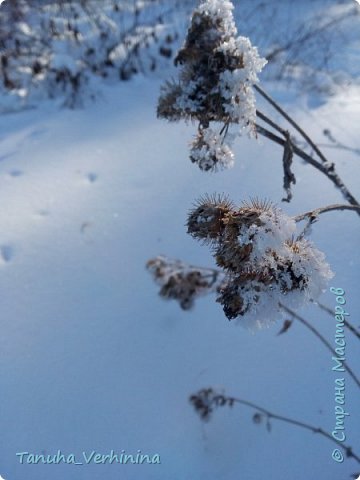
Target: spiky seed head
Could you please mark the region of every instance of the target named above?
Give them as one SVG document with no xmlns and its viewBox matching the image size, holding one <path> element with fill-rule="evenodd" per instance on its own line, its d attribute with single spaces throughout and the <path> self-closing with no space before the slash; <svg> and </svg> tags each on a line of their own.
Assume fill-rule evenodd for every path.
<svg viewBox="0 0 360 480">
<path fill-rule="evenodd" d="M 268 211 L 271 211 L 276 209 L 276 207 L 274 203 L 267 199 L 261 199 L 257 197 L 253 197 L 249 199 L 251 200 L 246 201 L 246 200 L 242 201 L 241 206 L 241 207 L 246 208 L 250 210 L 259 211 L 257 212 L 261 213 Z"/>
<path fill-rule="evenodd" d="M 161 87 L 161 91 L 157 108 L 157 118 L 164 118 L 170 121 L 179 121 L 183 115 L 180 109 L 176 106 L 176 102 L 182 91 L 181 85 L 174 81 L 168 81 Z"/>
<path fill-rule="evenodd" d="M 209 286 L 207 281 L 202 276 L 200 272 L 195 271 L 186 273 L 184 272 L 179 272 L 169 277 L 167 282 L 162 287 L 159 295 L 166 299 L 173 299 L 178 300 L 180 305 L 183 310 L 188 310 L 192 308 L 196 297 L 199 291 L 203 289 L 207 289 Z"/>
<path fill-rule="evenodd" d="M 244 300 L 241 295 L 241 291 L 239 290 L 238 286 L 233 283 L 228 283 L 222 290 L 216 301 L 223 306 L 223 310 L 226 316 L 230 320 L 235 319 L 236 317 L 244 315 L 246 312 L 246 308 L 244 308 Z"/>
<path fill-rule="evenodd" d="M 219 241 L 224 229 L 223 218 L 232 211 L 234 207 L 231 201 L 225 196 L 215 194 L 211 196 L 204 196 L 197 201 L 194 208 L 189 212 L 187 224 L 189 234 L 194 238 L 210 243 Z"/>
<path fill-rule="evenodd" d="M 262 200 L 254 198 L 249 201 L 243 201 L 233 217 L 229 219 L 229 223 L 235 223 L 241 226 L 249 226 L 254 224 L 259 226 L 263 224 L 263 222 L 260 217 L 265 214 L 276 217 L 277 210 L 273 203 L 267 200 Z"/>
<path fill-rule="evenodd" d="M 218 266 L 229 272 L 234 273 L 240 272 L 244 270 L 244 265 L 249 261 L 251 253 L 253 249 L 252 244 L 239 245 L 239 244 L 235 238 L 233 241 L 229 241 L 221 243 L 215 252 L 215 259 Z"/>
<path fill-rule="evenodd" d="M 193 306 L 196 299 L 201 296 L 217 290 L 218 286 L 222 281 L 223 277 L 212 269 L 204 269 L 187 264 L 179 260 L 173 259 L 163 256 L 159 256 L 152 259 L 147 262 L 147 268 L 152 275 L 154 279 L 161 287 L 159 294 L 164 299 L 173 299 L 179 302 L 182 309 L 188 310 Z"/>
</svg>

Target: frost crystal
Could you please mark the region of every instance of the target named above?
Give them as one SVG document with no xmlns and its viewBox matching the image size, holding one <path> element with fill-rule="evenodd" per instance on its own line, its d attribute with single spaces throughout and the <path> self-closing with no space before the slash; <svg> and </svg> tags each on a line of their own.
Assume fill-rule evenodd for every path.
<svg viewBox="0 0 360 480">
<path fill-rule="evenodd" d="M 234 156 L 229 146 L 223 143 L 223 138 L 211 129 L 209 128 L 204 130 L 199 131 L 198 135 L 192 144 L 190 152 L 190 159 L 193 163 L 197 163 L 200 169 L 206 171 L 211 170 L 215 170 L 218 168 L 229 168 L 233 166 L 234 160 Z"/>
<path fill-rule="evenodd" d="M 230 149 L 230 140 L 225 145 L 224 140 L 227 136 L 230 125 L 235 124 L 251 135 L 255 132 L 254 125 L 256 116 L 255 97 L 252 85 L 258 81 L 257 74 L 267 62 L 258 55 L 257 50 L 246 37 L 237 37 L 237 32 L 232 13 L 233 6 L 230 1 L 216 0 L 205 0 L 194 10 L 186 39 L 175 60 L 175 64 L 181 64 L 181 69 L 178 82 L 167 82 L 162 89 L 157 110 L 158 116 L 173 121 L 184 120 L 197 120 L 199 124 L 198 136 L 192 146 L 190 158 L 203 170 L 212 170 L 218 167 L 227 168 L 233 166 L 233 155 Z M 223 125 L 219 133 L 210 128 L 210 122 L 218 122 Z"/>
</svg>

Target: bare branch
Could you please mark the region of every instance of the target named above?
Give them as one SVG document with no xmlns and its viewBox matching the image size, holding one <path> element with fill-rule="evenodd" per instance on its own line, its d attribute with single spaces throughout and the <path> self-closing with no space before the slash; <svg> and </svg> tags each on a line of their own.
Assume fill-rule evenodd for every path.
<svg viewBox="0 0 360 480">
<path fill-rule="evenodd" d="M 338 446 L 345 453 L 346 457 L 355 459 L 360 464 L 360 457 L 353 451 L 352 447 L 345 444 L 335 439 L 332 435 L 321 428 L 312 425 L 299 420 L 274 413 L 269 410 L 250 401 L 235 397 L 230 397 L 223 394 L 218 394 L 211 388 L 206 388 L 190 396 L 190 401 L 193 405 L 196 411 L 203 420 L 207 420 L 215 408 L 223 406 L 229 406 L 231 407 L 235 404 L 237 404 L 245 406 L 257 411 L 256 422 L 261 424 L 262 416 L 266 417 L 268 427 L 270 420 L 277 420 L 303 429 L 322 436 Z"/>
<path fill-rule="evenodd" d="M 319 208 L 311 211 L 306 212 L 295 217 L 294 218 L 296 222 L 300 222 L 308 217 L 311 223 L 315 221 L 320 214 L 332 211 L 336 211 L 351 210 L 360 213 L 360 205 L 333 204 L 328 206 Z"/>
<path fill-rule="evenodd" d="M 317 329 L 306 320 L 291 309 L 280 303 L 281 308 L 290 315 L 301 323 L 316 336 L 334 356 L 337 357 L 337 354 L 331 345 L 322 335 Z M 353 371 L 344 360 L 342 364 L 347 372 L 357 385 L 360 389 L 360 381 Z"/>
<path fill-rule="evenodd" d="M 359 339 L 360 339 L 360 333 L 349 321 L 344 318 L 344 324 L 346 328 L 348 328 L 349 331 Z M 323 304 L 319 302 L 312 302 L 317 305 L 318 305 L 319 308 L 326 312 L 333 317 L 334 315 L 334 310 L 333 312 L 330 308 Z"/>
<path fill-rule="evenodd" d="M 329 178 L 336 187 L 340 190 L 344 197 L 351 205 L 360 206 L 359 202 L 356 199 L 350 192 L 345 185 L 340 177 L 336 174 L 334 164 L 322 164 L 316 160 L 292 142 L 292 147 L 295 154 L 306 162 L 311 165 Z M 255 125 L 257 133 L 282 146 L 284 148 L 286 141 L 260 125 L 257 124 Z M 358 213 L 360 216 L 360 211 Z"/>
<path fill-rule="evenodd" d="M 300 134 L 313 149 L 317 154 L 322 162 L 329 163 L 327 159 L 320 150 L 317 146 L 305 132 L 280 106 L 277 102 L 260 87 L 258 85 L 254 85 L 254 89 L 268 101 Z"/>
</svg>

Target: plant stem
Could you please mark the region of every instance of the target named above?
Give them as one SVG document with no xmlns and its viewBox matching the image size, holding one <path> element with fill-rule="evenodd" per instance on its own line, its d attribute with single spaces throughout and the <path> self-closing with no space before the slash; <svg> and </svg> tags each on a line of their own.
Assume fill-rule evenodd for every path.
<svg viewBox="0 0 360 480">
<path fill-rule="evenodd" d="M 286 135 L 286 131 L 275 122 L 267 116 L 262 112 L 258 110 L 256 110 L 256 115 L 262 120 L 280 133 L 285 136 Z"/>
<path fill-rule="evenodd" d="M 323 436 L 331 441 L 344 451 L 347 457 L 354 458 L 360 464 L 360 457 L 356 454 L 355 454 L 350 446 L 345 445 L 341 442 L 337 440 L 331 435 L 327 432 L 321 428 L 311 425 L 301 421 L 280 415 L 274 413 L 252 402 L 238 398 L 230 397 L 234 402 L 251 408 L 257 411 L 262 413 L 269 419 L 273 419 L 290 424 Z"/>
<path fill-rule="evenodd" d="M 280 303 L 281 308 L 301 323 L 313 333 L 326 347 L 332 354 L 333 356 L 337 357 L 337 354 L 329 342 L 323 337 L 321 333 L 306 320 L 291 309 Z M 350 376 L 354 381 L 360 389 L 360 381 L 352 370 L 344 360 L 342 364 Z"/>
<path fill-rule="evenodd" d="M 313 222 L 320 214 L 332 211 L 339 210 L 339 211 L 346 210 L 350 210 L 358 212 L 360 212 L 360 205 L 350 205 L 339 204 L 335 204 L 324 207 L 321 207 L 317 209 L 312 210 L 296 216 L 294 219 L 297 222 L 304 220 L 307 216 L 308 218 L 309 216 L 310 222 Z"/>
<path fill-rule="evenodd" d="M 336 187 L 340 190 L 344 197 L 349 203 L 351 205 L 359 206 L 360 205 L 356 198 L 352 195 L 336 172 L 335 173 L 334 164 L 322 164 L 309 155 L 292 142 L 293 153 L 295 154 L 314 167 L 329 178 Z M 256 130 L 259 134 L 280 145 L 284 147 L 286 140 L 276 135 L 272 132 L 261 126 L 257 124 L 255 124 Z M 360 211 L 358 213 L 360 216 Z"/>
<path fill-rule="evenodd" d="M 345 319 L 344 320 L 344 324 L 349 330 L 354 335 L 359 339 L 360 339 L 360 333 L 350 322 Z M 319 308 L 326 312 L 333 317 L 336 314 L 330 308 L 323 304 L 319 302 L 312 302 L 315 304 L 319 306 Z"/>
<path fill-rule="evenodd" d="M 300 134 L 312 148 L 317 154 L 321 161 L 325 163 L 329 163 L 327 159 L 317 146 L 305 132 L 282 108 L 275 100 L 260 87 L 254 83 L 254 89 L 261 95 L 292 125 Z"/>
</svg>

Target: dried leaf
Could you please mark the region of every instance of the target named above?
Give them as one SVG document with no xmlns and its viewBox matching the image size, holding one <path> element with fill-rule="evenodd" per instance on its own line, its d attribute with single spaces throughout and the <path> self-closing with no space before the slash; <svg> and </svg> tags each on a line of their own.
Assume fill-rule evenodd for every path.
<svg viewBox="0 0 360 480">
<path fill-rule="evenodd" d="M 283 324 L 282 328 L 281 329 L 278 333 L 277 335 L 282 335 L 280 334 L 286 333 L 291 326 L 293 322 L 291 321 L 293 320 L 286 319 Z"/>
<path fill-rule="evenodd" d="M 266 428 L 269 433 L 271 433 L 272 427 L 271 423 L 270 423 L 269 419 L 267 419 Z"/>
<path fill-rule="evenodd" d="M 262 415 L 260 413 L 256 413 L 254 414 L 252 419 L 255 424 L 260 424 L 262 421 Z"/>
<path fill-rule="evenodd" d="M 283 186 L 287 195 L 286 197 L 282 199 L 283 201 L 290 202 L 292 195 L 291 188 L 291 184 L 296 184 L 296 179 L 294 174 L 292 173 L 291 168 L 293 157 L 293 147 L 289 132 L 286 132 L 286 141 L 284 146 L 283 161 L 284 177 L 284 181 Z"/>
</svg>

